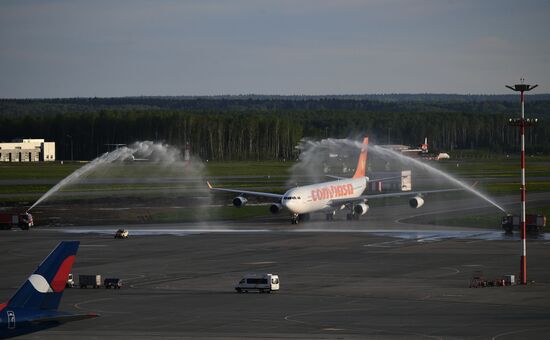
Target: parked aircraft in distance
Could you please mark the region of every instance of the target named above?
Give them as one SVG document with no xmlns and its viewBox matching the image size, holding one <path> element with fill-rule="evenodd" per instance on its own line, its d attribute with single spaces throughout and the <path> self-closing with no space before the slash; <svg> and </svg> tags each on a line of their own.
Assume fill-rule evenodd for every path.
<svg viewBox="0 0 550 340">
<path fill-rule="evenodd" d="M 272 198 L 278 200 L 270 206 L 270 211 L 275 214 L 286 208 L 291 213 L 291 224 L 296 224 L 301 220 L 307 220 L 311 212 L 325 212 L 327 220 L 331 220 L 338 210 L 348 209 L 347 220 L 357 219 L 362 215 L 366 214 L 369 208 L 367 200 L 371 199 L 406 196 L 413 196 L 409 201 L 411 208 L 420 208 L 424 203 L 423 194 L 438 192 L 458 191 L 463 189 L 451 189 L 372 194 L 362 195 L 369 181 L 366 172 L 368 137 L 364 137 L 363 146 L 360 154 L 355 173 L 352 178 L 338 178 L 337 180 L 292 188 L 282 194 L 259 192 L 236 189 L 215 188 L 207 181 L 208 187 L 212 190 L 237 193 L 238 195 L 233 200 L 233 206 L 242 207 L 246 205 L 248 196 L 258 196 Z M 376 179 L 376 181 L 383 181 L 391 178 Z"/>
<path fill-rule="evenodd" d="M 63 323 L 96 317 L 99 315 L 93 313 L 85 314 L 74 314 L 57 311 L 70 272 L 79 246 L 79 241 L 62 241 L 46 258 L 8 301 L 0 304 L 0 338 L 8 338 L 42 330 L 57 326 Z"/>
</svg>

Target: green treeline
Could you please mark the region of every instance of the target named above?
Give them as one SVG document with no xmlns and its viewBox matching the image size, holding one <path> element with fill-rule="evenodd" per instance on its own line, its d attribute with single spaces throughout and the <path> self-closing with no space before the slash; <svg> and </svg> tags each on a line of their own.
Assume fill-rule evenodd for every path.
<svg viewBox="0 0 550 340">
<path fill-rule="evenodd" d="M 80 112 L 84 113 L 106 111 L 158 111 L 213 112 L 273 112 L 300 111 L 328 111 L 339 112 L 348 111 L 402 113 L 443 113 L 510 114 L 519 110 L 519 95 L 463 95 L 441 94 L 386 94 L 384 95 L 347 95 L 325 96 L 268 96 L 254 95 L 198 97 L 132 97 L 110 98 L 70 98 L 48 99 L 0 99 L 0 115 L 51 114 Z M 536 112 L 537 114 L 550 115 L 550 94 L 537 94 L 527 96 L 527 112 Z"/>
<path fill-rule="evenodd" d="M 126 109 L 101 110 L 94 112 L 10 114 L 6 111 L 0 112 L 0 139 L 8 141 L 14 138 L 42 138 L 56 142 L 57 159 L 71 159 L 71 142 L 75 159 L 89 160 L 113 148 L 106 144 L 130 143 L 145 140 L 162 141 L 182 148 L 189 141 L 193 152 L 203 159 L 218 160 L 240 160 L 291 159 L 296 156 L 295 147 L 301 138 L 349 137 L 356 138 L 367 134 L 376 144 L 395 144 L 418 145 L 428 136 L 431 150 L 450 151 L 454 149 L 480 149 L 489 152 L 518 152 L 518 128 L 507 126 L 508 115 L 502 113 L 412 112 L 397 112 L 351 109 L 330 110 L 312 109 L 249 109 L 244 111 L 228 109 L 210 110 L 164 110 Z M 550 153 L 550 125 L 543 120 L 536 127 L 528 129 L 526 140 L 529 152 Z"/>
</svg>

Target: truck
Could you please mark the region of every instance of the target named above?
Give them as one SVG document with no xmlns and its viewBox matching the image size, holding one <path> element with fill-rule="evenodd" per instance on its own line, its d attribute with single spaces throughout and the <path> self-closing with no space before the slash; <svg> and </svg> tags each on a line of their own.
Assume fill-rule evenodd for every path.
<svg viewBox="0 0 550 340">
<path fill-rule="evenodd" d="M 546 224 L 546 216 L 541 214 L 526 214 L 526 232 L 542 232 Z M 513 232 L 514 229 L 519 230 L 520 228 L 520 216 L 508 214 L 508 215 L 502 217 L 502 227 L 507 233 Z"/>
<path fill-rule="evenodd" d="M 74 288 L 75 284 L 74 282 L 73 275 L 72 273 L 69 273 L 68 276 L 66 283 L 66 288 Z"/>
<path fill-rule="evenodd" d="M 235 289 L 238 293 L 247 292 L 252 290 L 256 290 L 260 293 L 270 293 L 273 291 L 278 291 L 280 287 L 280 283 L 278 275 L 267 273 L 252 273 L 250 274 L 246 274 L 239 282 L 236 286 Z"/>
<path fill-rule="evenodd" d="M 102 283 L 101 279 L 101 275 L 79 275 L 79 284 L 80 288 L 86 288 L 90 286 L 94 288 L 98 288 L 100 287 Z"/>
<path fill-rule="evenodd" d="M 10 229 L 13 227 L 18 227 L 24 230 L 28 230 L 34 226 L 32 214 L 26 212 L 24 213 L 18 213 L 0 212 L 0 229 Z"/>
<path fill-rule="evenodd" d="M 118 278 L 106 278 L 104 281 L 104 287 L 107 289 L 112 288 L 116 289 L 120 289 L 122 286 L 122 280 Z"/>
</svg>

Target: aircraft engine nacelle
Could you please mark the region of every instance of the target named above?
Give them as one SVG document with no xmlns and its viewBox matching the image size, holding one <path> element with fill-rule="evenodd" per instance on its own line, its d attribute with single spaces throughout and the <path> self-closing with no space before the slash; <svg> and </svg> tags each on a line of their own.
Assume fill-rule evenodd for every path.
<svg viewBox="0 0 550 340">
<path fill-rule="evenodd" d="M 361 203 L 354 206 L 354 212 L 359 215 L 363 215 L 368 212 L 369 207 L 368 205 L 364 203 Z"/>
<path fill-rule="evenodd" d="M 232 202 L 234 206 L 240 208 L 240 207 L 244 207 L 247 203 L 248 201 L 245 197 L 241 196 L 238 196 L 234 198 Z"/>
<path fill-rule="evenodd" d="M 409 200 L 409 204 L 411 208 L 415 208 L 413 209 L 419 208 L 424 205 L 424 199 L 421 197 L 417 196 Z"/>
<path fill-rule="evenodd" d="M 274 203 L 270 205 L 270 210 L 272 214 L 278 214 L 283 208 L 284 207 L 280 204 L 278 203 Z"/>
</svg>

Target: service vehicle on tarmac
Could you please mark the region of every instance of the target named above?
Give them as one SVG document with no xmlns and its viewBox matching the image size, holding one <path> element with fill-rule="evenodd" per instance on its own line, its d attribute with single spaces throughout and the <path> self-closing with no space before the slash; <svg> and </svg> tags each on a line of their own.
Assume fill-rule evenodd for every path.
<svg viewBox="0 0 550 340">
<path fill-rule="evenodd" d="M 122 280 L 118 278 L 106 278 L 103 283 L 105 288 L 108 289 L 110 288 L 119 289 L 122 287 Z"/>
<path fill-rule="evenodd" d="M 538 214 L 526 214 L 526 232 L 543 232 L 546 225 L 546 216 Z M 520 228 L 520 216 L 516 215 L 507 215 L 502 217 L 502 227 L 506 232 L 511 233 L 514 229 L 519 230 Z"/>
<path fill-rule="evenodd" d="M 28 213 L 12 213 L 0 212 L 0 229 L 10 229 L 13 227 L 18 227 L 24 230 L 28 230 L 34 226 L 32 214 Z"/>
<path fill-rule="evenodd" d="M 280 285 L 279 276 L 274 274 L 262 273 L 255 273 L 251 274 L 247 274 L 240 280 L 235 289 L 238 293 L 247 292 L 253 290 L 258 290 L 259 293 L 270 293 L 273 291 L 279 291 Z"/>
<path fill-rule="evenodd" d="M 114 238 L 118 238 L 123 239 L 128 238 L 129 233 L 128 230 L 122 229 L 118 229 L 115 234 Z"/>
<path fill-rule="evenodd" d="M 75 285 L 73 275 L 72 273 L 69 273 L 68 276 L 66 283 L 66 288 L 74 288 Z"/>
<path fill-rule="evenodd" d="M 86 288 L 90 286 L 94 288 L 98 288 L 100 287 L 102 283 L 101 279 L 101 275 L 79 275 L 79 284 L 80 288 Z"/>
</svg>

